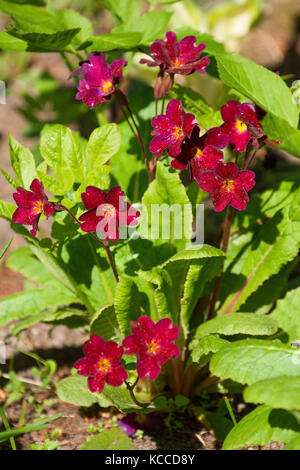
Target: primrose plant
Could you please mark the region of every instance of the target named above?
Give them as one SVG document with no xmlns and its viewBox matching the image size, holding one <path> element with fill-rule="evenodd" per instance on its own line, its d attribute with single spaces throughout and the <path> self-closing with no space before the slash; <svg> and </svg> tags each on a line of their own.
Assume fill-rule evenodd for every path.
<svg viewBox="0 0 300 470">
<path fill-rule="evenodd" d="M 298 303 L 300 298 L 298 260 L 300 241 L 299 177 L 292 167 L 278 171 L 261 164 L 268 148 L 285 150 L 300 158 L 299 111 L 290 89 L 280 76 L 237 55 L 228 52 L 210 36 L 187 28 L 165 33 L 170 16 L 164 11 L 152 11 L 136 18 L 134 23 L 119 16 L 120 25 L 110 34 L 84 37 L 84 30 L 66 30 L 69 9 L 63 13 L 51 12 L 51 18 L 60 18 L 60 31 L 49 32 L 48 50 L 59 52 L 69 69 L 69 77 L 77 83 L 76 105 L 93 109 L 99 124 L 87 138 L 59 123 L 46 124 L 41 132 L 39 152 L 32 153 L 9 136 L 9 150 L 15 178 L 2 170 L 4 177 L 13 186 L 16 205 L 1 201 L 0 215 L 11 222 L 13 230 L 29 242 L 9 255 L 6 265 L 28 277 L 25 292 L 0 300 L 0 326 L 14 321 L 11 332 L 16 335 L 37 322 L 66 325 L 86 332 L 87 340 L 83 347 L 84 358 L 74 358 L 73 376 L 61 380 L 57 386 L 58 398 L 81 406 L 114 406 L 125 412 L 134 413 L 158 411 L 161 403 L 187 401 L 189 411 L 212 427 L 220 419 L 224 427 L 221 437 L 227 450 L 250 444 L 264 445 L 273 440 L 285 442 L 288 447 L 299 445 L 300 437 L 295 389 L 300 391 L 299 350 L 290 344 L 300 339 Z M 244 395 L 244 401 L 260 405 L 234 425 L 209 403 L 211 393 L 233 397 Z M 205 222 L 215 246 L 191 242 L 200 203 L 206 208 Z M 214 108 L 205 101 L 205 84 L 218 82 L 223 91 Z M 153 88 L 139 81 L 128 91 L 128 78 L 133 68 L 152 80 Z M 21 36 L 17 39 L 39 52 L 37 32 Z M 34 9 L 36 15 L 49 16 L 44 7 L 22 6 L 22 11 Z M 190 74 L 199 80 L 198 91 L 189 87 Z M 149 33 L 156 20 L 158 25 L 154 37 Z M 140 24 L 144 31 L 135 31 L 135 24 Z"/>
</svg>

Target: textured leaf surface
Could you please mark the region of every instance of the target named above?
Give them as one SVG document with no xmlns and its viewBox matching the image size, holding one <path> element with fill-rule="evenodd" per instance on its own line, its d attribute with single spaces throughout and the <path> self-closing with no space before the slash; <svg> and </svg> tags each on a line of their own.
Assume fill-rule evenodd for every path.
<svg viewBox="0 0 300 470">
<path fill-rule="evenodd" d="M 241 448 L 247 445 L 264 445 L 268 444 L 272 441 L 281 442 L 288 442 L 298 434 L 300 430 L 300 426 L 294 416 L 285 410 L 274 410 L 263 404 L 244 417 L 230 432 L 227 436 L 223 444 L 223 450 L 229 450 Z"/>
<path fill-rule="evenodd" d="M 294 349 L 279 342 L 260 340 L 248 339 L 231 343 L 215 354 L 212 358 L 210 365 L 211 372 L 222 379 L 229 378 L 243 384 L 252 384 L 267 377 L 272 378 L 284 375 L 300 377 L 300 350 Z"/>
<path fill-rule="evenodd" d="M 269 378 L 259 381 L 247 387 L 244 392 L 244 398 L 246 402 L 265 404 L 273 408 L 280 408 L 288 410 L 300 410 L 300 377 L 283 375 L 281 376 L 269 379 Z M 300 368 L 300 358 L 298 366 Z"/>
<path fill-rule="evenodd" d="M 122 429 L 115 428 L 113 429 L 107 429 L 103 430 L 100 434 L 88 439 L 81 447 L 80 450 L 130 450 L 134 449 L 132 441 L 125 433 Z"/>
<path fill-rule="evenodd" d="M 267 316 L 257 314 L 245 313 L 233 313 L 225 316 L 212 319 L 199 326 L 196 332 L 195 337 L 200 338 L 215 333 L 229 336 L 238 334 L 259 335 L 272 335 L 276 333 L 277 329 L 277 322 Z"/>
<path fill-rule="evenodd" d="M 87 158 L 90 169 L 103 164 L 107 162 L 119 149 L 120 145 L 120 135 L 117 124 L 106 124 L 94 130 L 90 136 L 86 149 Z"/>
<path fill-rule="evenodd" d="M 286 334 L 287 332 L 289 342 L 296 340 L 300 340 L 300 313 L 299 309 L 300 301 L 300 287 L 287 293 L 284 299 L 278 300 L 275 309 L 272 311 L 271 316 L 278 324 L 279 328 L 281 328 Z"/>
</svg>

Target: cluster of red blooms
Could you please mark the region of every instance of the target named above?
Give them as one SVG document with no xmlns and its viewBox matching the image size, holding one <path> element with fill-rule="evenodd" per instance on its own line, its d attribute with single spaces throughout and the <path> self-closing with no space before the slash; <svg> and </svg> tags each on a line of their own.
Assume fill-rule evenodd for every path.
<svg viewBox="0 0 300 470">
<path fill-rule="evenodd" d="M 97 335 L 93 334 L 83 347 L 85 357 L 77 361 L 74 366 L 80 375 L 88 377 L 88 386 L 90 391 L 102 393 L 105 383 L 114 386 L 121 386 L 127 378 L 127 372 L 125 368 L 121 363 L 123 354 L 130 355 L 135 355 L 137 359 L 137 371 L 139 379 L 147 376 L 152 380 L 156 379 L 161 371 L 161 366 L 173 357 L 179 356 L 180 352 L 178 347 L 174 342 L 178 337 L 179 330 L 178 326 L 172 326 L 170 318 L 164 318 L 155 324 L 148 316 L 141 316 L 137 322 L 132 322 L 132 334 L 124 339 L 121 347 L 113 341 L 105 341 Z"/>
<path fill-rule="evenodd" d="M 240 171 L 237 165 L 233 163 L 223 163 L 223 150 L 228 144 L 235 152 L 243 152 L 251 140 L 256 149 L 260 142 L 265 142 L 267 138 L 260 123 L 264 116 L 265 112 L 252 103 L 240 103 L 233 100 L 221 107 L 221 114 L 224 122 L 221 126 L 211 129 L 200 137 L 200 129 L 195 120 L 194 115 L 184 112 L 182 104 L 179 100 L 171 100 L 167 106 L 165 114 L 155 116 L 152 120 L 153 129 L 152 133 L 154 137 L 150 145 L 150 150 L 154 156 L 158 158 L 165 152 L 173 158 L 171 165 L 178 170 L 189 168 L 192 176 L 202 189 L 210 193 L 216 211 L 221 211 L 229 204 L 239 210 L 244 210 L 249 200 L 248 193 L 255 185 L 255 175 L 253 171 L 247 170 Z M 165 40 L 156 40 L 150 47 L 149 58 L 143 58 L 140 62 L 150 67 L 160 67 L 158 78 L 163 79 L 165 72 L 170 78 L 168 87 L 172 86 L 174 74 L 188 75 L 197 72 L 206 74 L 206 68 L 209 64 L 209 58 L 200 56 L 206 48 L 205 44 L 196 44 L 196 36 L 187 36 L 178 42 L 175 32 L 167 32 Z M 115 86 L 122 78 L 123 67 L 128 63 L 123 60 L 116 60 L 110 66 L 106 64 L 104 54 L 92 53 L 72 75 L 80 75 L 84 77 L 79 83 L 79 91 L 76 98 L 93 107 L 102 102 L 109 100 L 116 90 Z M 90 227 L 89 222 L 83 226 Z M 165 93 L 170 90 L 165 88 Z"/>
<path fill-rule="evenodd" d="M 81 195 L 83 203 L 87 211 L 82 214 L 78 221 L 82 230 L 86 232 L 95 232 L 99 227 L 99 223 L 104 220 L 104 226 L 101 232 L 102 239 L 106 240 L 117 241 L 119 238 L 119 226 L 126 225 L 134 226 L 139 222 L 136 220 L 141 214 L 132 208 L 129 203 L 125 202 L 125 196 L 120 187 L 115 187 L 108 191 L 104 191 L 94 186 L 88 186 L 85 193 Z M 43 184 L 36 178 L 32 183 L 29 191 L 19 186 L 13 195 L 18 207 L 14 213 L 12 219 L 13 223 L 18 223 L 26 225 L 32 225 L 32 229 L 30 232 L 34 237 L 37 232 L 39 220 L 43 212 L 48 217 L 52 215 L 56 210 L 61 211 L 63 207 L 56 203 L 49 202 L 48 198 L 45 194 Z"/>
</svg>

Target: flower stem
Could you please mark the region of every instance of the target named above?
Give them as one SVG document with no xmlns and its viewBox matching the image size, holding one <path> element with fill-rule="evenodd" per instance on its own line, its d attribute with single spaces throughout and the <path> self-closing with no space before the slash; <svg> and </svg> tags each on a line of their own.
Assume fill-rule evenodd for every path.
<svg viewBox="0 0 300 470">
<path fill-rule="evenodd" d="M 151 182 L 154 178 L 153 172 L 150 166 L 148 157 L 139 127 L 133 114 L 130 108 L 129 103 L 126 97 L 120 89 L 115 91 L 115 96 L 120 106 L 122 112 L 132 131 L 134 136 L 138 142 L 141 148 L 144 158 L 145 163 L 149 177 Z M 125 108 L 128 113 L 128 117 L 125 110 Z M 129 118 L 131 119 L 132 123 L 130 122 Z"/>
<path fill-rule="evenodd" d="M 228 206 L 222 228 L 223 232 L 221 243 L 221 247 L 222 251 L 226 254 L 228 247 L 230 236 L 231 227 L 233 219 L 234 211 L 232 207 Z M 216 279 L 211 299 L 210 307 L 208 315 L 208 320 L 214 316 L 215 308 L 216 303 L 218 299 L 221 287 L 224 270 L 224 262 L 223 262 L 221 275 Z"/>
<path fill-rule="evenodd" d="M 140 407 L 144 408 L 148 407 L 151 403 L 151 401 L 142 403 L 143 402 L 138 401 L 134 393 L 134 389 L 137 384 L 139 380 L 139 377 L 137 377 L 137 378 L 133 385 L 129 385 L 131 384 L 125 380 L 125 383 L 128 390 L 134 403 L 138 405 Z"/>
<path fill-rule="evenodd" d="M 104 247 L 111 267 L 114 275 L 117 282 L 119 282 L 119 277 L 114 259 L 112 254 L 110 250 L 109 243 L 107 240 L 102 240 L 97 237 L 94 233 L 89 232 L 88 235 L 91 237 Z M 52 203 L 56 211 L 67 211 L 70 216 L 80 225 L 82 224 L 80 222 L 68 208 L 59 203 L 55 203 Z"/>
</svg>

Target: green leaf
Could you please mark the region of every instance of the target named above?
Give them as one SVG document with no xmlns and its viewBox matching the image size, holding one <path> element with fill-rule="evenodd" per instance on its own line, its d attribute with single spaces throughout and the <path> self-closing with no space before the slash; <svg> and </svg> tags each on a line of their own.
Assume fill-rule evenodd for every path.
<svg viewBox="0 0 300 470">
<path fill-rule="evenodd" d="M 31 52 L 60 52 L 65 51 L 68 45 L 72 42 L 74 38 L 80 30 L 80 28 L 71 29 L 62 31 L 58 31 L 50 34 L 48 33 L 33 32 L 27 33 L 20 32 L 19 30 L 10 30 L 10 34 L 21 40 L 27 42 L 26 51 Z"/>
<path fill-rule="evenodd" d="M 81 446 L 80 450 L 130 450 L 134 449 L 131 439 L 127 436 L 123 430 L 118 428 L 104 430 L 99 434 L 90 438 Z"/>
<path fill-rule="evenodd" d="M 21 52 L 26 50 L 27 48 L 27 42 L 24 40 L 18 38 L 8 33 L 8 32 L 3 31 L 1 32 L 0 33 L 0 48 L 6 51 L 12 51 Z"/>
<path fill-rule="evenodd" d="M 130 32 L 126 32 L 122 33 L 118 33 L 102 34 L 98 36 L 93 36 L 88 39 L 86 44 L 83 44 L 80 48 L 84 48 L 90 51 L 103 52 L 115 50 L 125 50 L 132 49 L 136 47 L 140 44 L 142 37 L 142 33 Z"/>
<path fill-rule="evenodd" d="M 145 14 L 138 19 L 134 18 L 130 18 L 128 22 L 122 25 L 117 27 L 113 29 L 113 34 L 132 32 L 142 33 L 140 44 L 146 45 L 150 45 L 154 40 L 160 37 L 164 37 L 168 24 L 173 13 L 160 10 L 155 10 L 157 11 L 152 11 Z"/>
<path fill-rule="evenodd" d="M 300 340 L 300 316 L 299 312 L 300 294 L 300 286 L 299 288 L 288 292 L 284 299 L 280 299 L 277 303 L 275 309 L 272 311 L 271 316 L 278 324 L 279 328 L 281 328 L 288 336 L 288 341 L 291 342 L 294 340 Z"/>
<path fill-rule="evenodd" d="M 234 313 L 212 319 L 200 325 L 196 331 L 195 338 L 202 338 L 211 334 L 216 333 L 228 336 L 240 334 L 254 335 L 252 336 L 262 335 L 262 336 L 275 334 L 278 328 L 276 321 L 269 317 L 264 315 L 248 313 Z"/>
<path fill-rule="evenodd" d="M 294 438 L 300 432 L 300 426 L 294 416 L 285 410 L 273 410 L 267 406 L 262 405 L 244 417 L 230 432 L 227 436 L 223 444 L 223 450 L 229 450 L 241 448 L 247 445 L 266 445 L 273 441 L 280 442 L 287 442 Z"/>
<path fill-rule="evenodd" d="M 247 59 L 232 53 L 217 55 L 218 68 L 221 80 L 227 85 L 235 89 L 252 100 L 266 111 L 288 122 L 292 127 L 297 128 L 299 117 L 297 106 L 293 101 L 291 92 L 285 83 L 279 76 L 265 68 Z"/>
<path fill-rule="evenodd" d="M 193 339 L 189 345 L 189 349 L 191 350 L 191 356 L 193 361 L 201 364 L 209 361 L 213 353 L 215 353 L 228 344 L 228 341 L 219 337 L 218 335 L 210 335 L 204 337 L 200 339 L 197 338 Z"/>
<path fill-rule="evenodd" d="M 43 129 L 41 136 L 40 149 L 42 156 L 47 163 L 54 171 L 59 181 L 61 181 L 66 192 L 67 191 L 72 188 L 73 183 L 76 181 L 81 182 L 85 172 L 84 160 L 81 146 L 77 134 L 76 134 L 66 127 L 60 124 L 55 124 L 53 125 L 46 125 Z"/>
<path fill-rule="evenodd" d="M 17 24 L 23 31 L 43 33 L 50 33 L 58 31 L 59 27 L 56 16 L 55 14 L 48 10 L 39 6 L 31 5 L 18 4 L 10 1 L 0 0 L 0 10 L 8 14 L 12 15 Z"/>
<path fill-rule="evenodd" d="M 231 246 L 228 253 L 229 276 L 235 277 L 235 284 L 234 293 L 227 294 L 225 301 L 218 313 L 218 315 L 226 314 L 239 309 L 251 294 L 257 290 L 259 286 L 273 275 L 279 272 L 282 267 L 296 257 L 300 246 L 300 190 L 292 192 L 290 198 L 282 201 L 285 206 L 281 209 L 275 205 L 275 209 L 279 209 L 274 216 L 265 209 L 263 214 L 272 218 L 262 225 L 256 225 L 254 237 L 249 231 L 247 235 L 243 234 L 232 239 Z M 228 285 L 226 275 L 226 269 L 225 267 L 224 284 L 224 294 Z M 274 212 L 274 198 L 271 204 Z M 244 236 L 245 242 L 242 241 Z M 231 260 L 235 260 L 233 264 Z"/>
<path fill-rule="evenodd" d="M 9 174 L 4 170 L 0 168 L 0 171 L 8 182 L 10 184 L 16 189 L 19 185 L 19 182 L 15 179 Z"/>
<path fill-rule="evenodd" d="M 11 244 L 13 240 L 13 237 L 10 238 L 10 239 L 3 248 L 2 250 L 1 248 L 0 255 L 0 261 L 1 259 L 4 255 L 8 249 Z"/>
<path fill-rule="evenodd" d="M 138 19 L 139 13 L 139 3 L 134 0 L 123 0 L 120 2 L 116 3 L 115 0 L 101 0 L 101 2 L 107 9 L 111 11 L 113 15 L 119 19 L 120 21 L 125 22 L 129 20 L 134 17 Z"/>
<path fill-rule="evenodd" d="M 296 129 L 283 119 L 268 113 L 265 117 L 263 121 L 263 128 L 267 135 L 269 139 L 280 141 L 279 148 L 286 151 L 292 155 L 300 158 L 300 131 Z"/>
<path fill-rule="evenodd" d="M 72 303 L 78 302 L 78 298 L 70 293 L 65 289 L 61 289 L 57 286 L 55 290 L 55 297 L 53 297 L 53 293 L 51 289 L 46 288 L 42 289 L 28 290 L 25 291 L 0 300 L 0 326 L 4 326 L 8 323 L 12 321 L 25 318 L 30 315 L 38 313 L 47 308 L 53 307 L 53 305 L 68 305 Z"/>
<path fill-rule="evenodd" d="M 88 162 L 90 169 L 105 164 L 113 155 L 117 153 L 120 147 L 121 142 L 120 133 L 117 125 L 113 123 L 114 124 L 107 124 L 95 129 L 90 136 L 86 149 L 86 153 Z"/>
<path fill-rule="evenodd" d="M 72 377 L 68 377 L 63 379 L 58 383 L 56 388 L 57 394 L 59 399 L 65 402 L 70 403 L 77 406 L 82 406 L 89 407 L 95 403 L 99 403 L 101 407 L 102 406 L 110 406 L 110 402 L 106 401 L 105 399 L 101 398 L 99 394 L 90 392 L 87 385 L 87 378 L 80 376 L 76 376 Z"/>
<path fill-rule="evenodd" d="M 21 185 L 27 189 L 29 188 L 32 182 L 37 176 L 35 165 L 34 158 L 30 150 L 22 146 L 9 134 L 9 149 L 11 164 L 18 179 Z"/>
<path fill-rule="evenodd" d="M 298 433 L 298 435 L 293 438 L 292 439 L 288 441 L 283 450 L 300 450 L 300 433 Z"/>
<path fill-rule="evenodd" d="M 148 238 L 164 240 L 168 240 L 179 249 L 185 247 L 191 236 L 192 212 L 186 192 L 178 174 L 170 170 L 169 166 L 164 165 L 162 162 L 157 162 L 156 179 L 152 181 L 144 195 L 142 201 L 148 215 L 148 224 L 146 224 L 145 215 L 143 211 L 141 223 L 145 228 L 148 233 L 143 234 L 144 238 Z M 153 208 L 157 208 L 157 213 L 151 213 Z"/>
<path fill-rule="evenodd" d="M 244 398 L 247 403 L 265 404 L 272 408 L 279 408 L 287 410 L 296 410 L 300 411 L 300 404 L 299 400 L 300 392 L 300 377 L 283 375 L 275 378 L 267 378 L 257 382 L 247 387 L 244 391 Z"/>
<path fill-rule="evenodd" d="M 13 204 L 5 201 L 0 201 L 0 217 L 9 220 L 7 221 L 11 221 L 13 213 L 15 212 L 16 208 L 17 207 Z"/>
<path fill-rule="evenodd" d="M 92 321 L 90 326 L 90 330 L 91 334 L 96 334 L 102 337 L 105 341 L 112 340 L 119 340 L 122 336 L 120 331 L 117 326 L 118 322 L 116 315 L 115 310 L 113 305 L 109 305 L 102 308 L 93 316 Z"/>
<path fill-rule="evenodd" d="M 128 336 L 131 332 L 130 321 L 139 319 L 141 306 L 139 300 L 139 292 L 134 280 L 129 277 L 121 276 L 118 283 L 116 290 L 115 299 L 115 308 L 117 320 L 119 324 L 121 332 L 124 336 Z"/>
<path fill-rule="evenodd" d="M 286 375 L 298 377 L 300 373 L 299 363 L 300 359 L 300 350 L 294 349 L 283 344 L 278 341 L 257 340 L 253 339 L 240 340 L 229 344 L 213 356 L 210 365 L 211 372 L 222 379 L 229 378 L 243 384 L 252 384 L 267 377 L 270 378 Z"/>
<path fill-rule="evenodd" d="M 172 98 L 178 99 L 182 101 L 185 111 L 194 114 L 197 122 L 199 124 L 206 130 L 212 127 L 220 126 L 223 122 L 220 111 L 215 111 L 212 107 L 207 104 L 205 100 L 201 95 L 190 88 L 175 84 L 170 92 Z"/>
<path fill-rule="evenodd" d="M 80 29 L 80 31 L 76 34 L 72 40 L 73 45 L 79 45 L 88 39 L 93 33 L 93 27 L 91 21 L 87 18 L 82 15 L 77 11 L 70 8 L 66 9 L 58 10 L 55 13 L 60 23 L 65 30 L 76 29 Z"/>
</svg>

